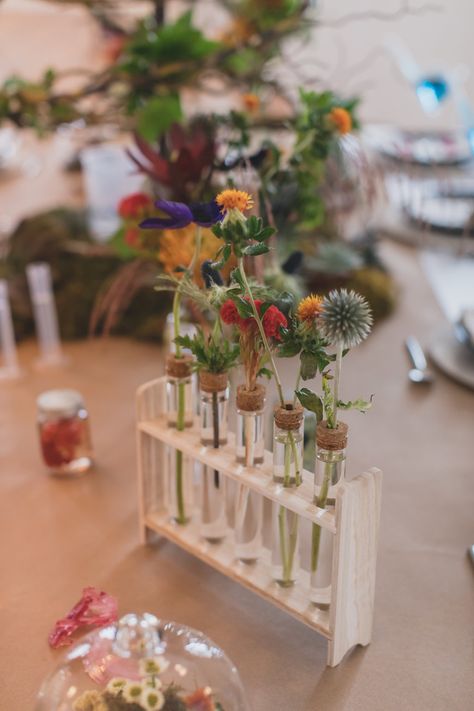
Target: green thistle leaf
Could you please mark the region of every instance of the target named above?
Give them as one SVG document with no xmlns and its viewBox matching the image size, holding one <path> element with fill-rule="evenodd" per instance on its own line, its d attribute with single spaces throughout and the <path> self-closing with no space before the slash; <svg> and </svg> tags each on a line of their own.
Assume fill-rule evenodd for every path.
<svg viewBox="0 0 474 711">
<path fill-rule="evenodd" d="M 320 397 L 306 388 L 303 388 L 295 392 L 295 393 L 299 401 L 304 408 L 311 412 L 315 413 L 317 422 L 320 422 L 323 418 L 323 403 Z"/>
</svg>

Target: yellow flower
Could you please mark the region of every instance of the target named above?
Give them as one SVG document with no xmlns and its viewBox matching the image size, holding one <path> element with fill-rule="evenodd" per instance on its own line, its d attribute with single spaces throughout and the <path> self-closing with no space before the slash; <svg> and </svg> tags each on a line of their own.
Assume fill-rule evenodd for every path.
<svg viewBox="0 0 474 711">
<path fill-rule="evenodd" d="M 183 274 L 174 270 L 178 267 L 187 267 L 190 263 L 193 255 L 196 231 L 194 224 L 183 228 L 174 230 L 164 230 L 159 234 L 156 255 L 165 272 L 178 278 Z M 213 260 L 222 242 L 207 228 L 203 228 L 201 249 L 194 273 L 194 281 L 203 288 L 204 284 L 201 273 L 201 263 L 206 260 Z M 230 260 L 222 270 L 223 276 L 227 278 L 231 270 L 235 265 L 235 260 Z"/>
<path fill-rule="evenodd" d="M 221 207 L 223 212 L 228 212 L 231 210 L 237 210 L 242 213 L 247 210 L 251 209 L 253 205 L 253 200 L 250 194 L 244 191 L 233 189 L 226 189 L 219 193 L 216 198 L 216 202 Z"/>
<path fill-rule="evenodd" d="M 331 123 L 340 134 L 343 135 L 349 133 L 352 129 L 352 119 L 350 114 L 347 110 L 342 107 L 334 107 L 329 114 L 329 119 Z"/>
<path fill-rule="evenodd" d="M 245 110 L 249 112 L 249 113 L 253 113 L 257 111 L 260 107 L 260 98 L 254 93 L 246 93 L 242 95 L 242 100 Z"/>
<path fill-rule="evenodd" d="M 299 302 L 296 314 L 299 321 L 306 322 L 313 321 L 320 316 L 323 310 L 322 305 L 323 297 L 314 294 L 311 294 Z"/>
</svg>

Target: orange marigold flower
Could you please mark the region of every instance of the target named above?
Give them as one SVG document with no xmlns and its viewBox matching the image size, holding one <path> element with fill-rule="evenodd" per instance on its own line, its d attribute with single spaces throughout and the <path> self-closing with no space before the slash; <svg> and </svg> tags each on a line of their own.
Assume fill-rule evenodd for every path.
<svg viewBox="0 0 474 711">
<path fill-rule="evenodd" d="M 253 200 L 250 194 L 244 191 L 233 189 L 227 189 L 222 191 L 217 195 L 216 200 L 217 204 L 221 207 L 223 212 L 227 212 L 231 210 L 238 210 L 241 212 L 248 210 L 253 206 Z"/>
<path fill-rule="evenodd" d="M 315 294 L 311 294 L 300 301 L 299 305 L 298 305 L 296 314 L 298 319 L 303 322 L 308 321 L 313 321 L 320 316 L 323 310 L 322 304 L 323 298 Z"/>
<path fill-rule="evenodd" d="M 341 107 L 334 107 L 329 114 L 329 119 L 332 124 L 341 135 L 348 134 L 352 129 L 352 119 L 350 113 L 345 109 Z"/>
<path fill-rule="evenodd" d="M 242 100 L 245 110 L 249 112 L 249 113 L 253 113 L 257 111 L 260 107 L 260 98 L 254 93 L 246 93 L 242 95 Z"/>
</svg>

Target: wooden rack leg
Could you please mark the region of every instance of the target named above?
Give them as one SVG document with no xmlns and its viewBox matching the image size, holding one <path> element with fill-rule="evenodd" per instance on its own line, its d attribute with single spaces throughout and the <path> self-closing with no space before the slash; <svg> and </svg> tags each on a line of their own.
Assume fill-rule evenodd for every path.
<svg viewBox="0 0 474 711">
<path fill-rule="evenodd" d="M 164 443 L 142 432 L 137 431 L 137 460 L 138 482 L 139 522 L 140 543 L 145 544 L 149 541 L 151 532 L 145 524 L 147 514 L 163 506 L 167 498 L 166 455 L 166 447 Z M 165 411 L 165 385 L 162 378 L 139 388 L 136 401 L 137 417 L 138 421 L 151 420 Z"/>
<path fill-rule="evenodd" d="M 330 612 L 330 627 L 333 634 L 328 646 L 328 666 L 337 666 L 347 652 L 356 644 L 367 645 L 371 639 L 374 601 L 377 546 L 380 512 L 382 472 L 374 468 L 351 481 L 344 484 L 339 493 L 336 505 L 336 526 L 332 578 L 332 596 Z"/>
</svg>

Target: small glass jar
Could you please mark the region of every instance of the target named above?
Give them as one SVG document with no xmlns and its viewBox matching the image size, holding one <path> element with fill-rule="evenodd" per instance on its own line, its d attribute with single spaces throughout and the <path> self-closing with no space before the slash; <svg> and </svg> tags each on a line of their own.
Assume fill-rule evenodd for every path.
<svg viewBox="0 0 474 711">
<path fill-rule="evenodd" d="M 326 420 L 317 424 L 316 437 L 316 460 L 314 486 L 314 503 L 321 508 L 329 509 L 334 507 L 338 487 L 343 483 L 344 479 L 348 425 L 339 421 L 336 428 L 328 428 Z M 329 604 L 331 596 L 332 566 L 334 539 L 333 534 L 314 523 L 312 529 L 310 571 L 310 598 L 312 602 L 324 609 Z"/>
<path fill-rule="evenodd" d="M 201 406 L 200 411 L 201 433 L 201 444 L 215 448 L 227 443 L 228 423 L 228 408 L 229 396 L 228 375 L 226 372 L 222 373 L 211 373 L 206 371 L 202 371 L 199 378 L 200 386 L 200 394 Z"/>
<path fill-rule="evenodd" d="M 199 377 L 201 406 L 200 410 L 201 432 L 201 441 L 203 445 L 216 449 L 227 443 L 229 386 L 227 373 L 214 373 L 202 370 Z M 217 469 L 202 465 L 200 519 L 200 532 L 204 538 L 213 543 L 221 541 L 227 533 L 226 498 L 226 482 Z"/>
<path fill-rule="evenodd" d="M 263 463 L 264 457 L 264 420 L 265 388 L 261 385 L 256 385 L 255 389 L 251 391 L 241 384 L 237 389 L 237 396 L 236 400 L 237 408 L 236 449 L 236 461 L 249 467 Z"/>
<path fill-rule="evenodd" d="M 37 397 L 37 418 L 42 456 L 46 465 L 53 473 L 63 475 L 79 474 L 88 470 L 92 464 L 92 452 L 89 427 L 89 416 L 80 393 L 75 390 L 52 390 L 44 392 Z"/>
<path fill-rule="evenodd" d="M 167 357 L 166 369 L 167 377 L 167 384 L 166 388 L 167 398 L 167 417 L 169 426 L 182 430 L 193 425 L 193 398 L 192 375 L 191 368 L 193 360 L 191 356 L 185 355 L 179 358 L 172 354 Z"/>
<path fill-rule="evenodd" d="M 250 392 L 243 384 L 237 387 L 237 422 L 236 445 L 236 461 L 250 468 L 264 461 L 264 419 L 265 389 L 262 385 L 258 385 Z M 243 485 L 238 485 L 235 509 L 235 554 L 242 562 L 249 563 L 255 562 L 260 557 L 262 550 L 263 501 L 261 495 L 249 489 Z"/>
<path fill-rule="evenodd" d="M 273 474 L 273 481 L 286 488 L 297 487 L 302 481 L 303 443 L 304 433 L 304 412 L 302 406 L 289 403 L 284 406 L 275 408 L 274 417 Z M 272 509 L 272 574 L 275 581 L 282 587 L 291 587 L 297 579 L 299 568 L 299 516 L 278 503 L 274 503 Z"/>
</svg>

